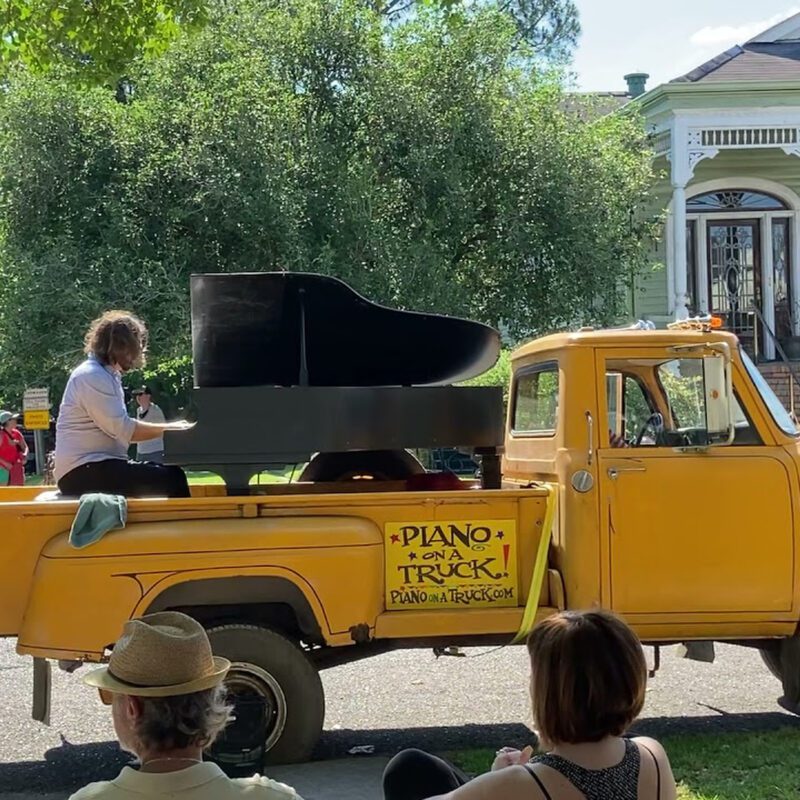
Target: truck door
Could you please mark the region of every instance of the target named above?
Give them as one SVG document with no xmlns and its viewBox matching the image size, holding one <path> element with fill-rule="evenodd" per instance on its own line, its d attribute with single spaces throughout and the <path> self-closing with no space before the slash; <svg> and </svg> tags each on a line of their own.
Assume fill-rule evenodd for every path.
<svg viewBox="0 0 800 800">
<path fill-rule="evenodd" d="M 597 372 L 606 388 L 607 431 L 601 431 L 601 446 L 598 454 L 601 513 L 606 560 L 603 601 L 622 614 L 713 614 L 790 611 L 793 585 L 793 519 L 790 459 L 779 445 L 765 441 L 737 404 L 736 438 L 731 446 L 708 448 L 703 367 L 701 357 L 645 350 L 634 362 L 629 354 L 610 350 L 598 354 Z"/>
</svg>

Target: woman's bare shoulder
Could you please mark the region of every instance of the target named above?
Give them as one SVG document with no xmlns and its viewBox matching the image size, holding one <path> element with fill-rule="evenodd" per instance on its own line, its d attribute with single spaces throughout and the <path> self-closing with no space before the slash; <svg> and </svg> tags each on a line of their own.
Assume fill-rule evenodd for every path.
<svg viewBox="0 0 800 800">
<path fill-rule="evenodd" d="M 663 746 L 656 740 L 649 737 L 639 736 L 631 738 L 633 742 L 649 751 L 660 761 L 668 761 L 668 756 Z"/>
</svg>

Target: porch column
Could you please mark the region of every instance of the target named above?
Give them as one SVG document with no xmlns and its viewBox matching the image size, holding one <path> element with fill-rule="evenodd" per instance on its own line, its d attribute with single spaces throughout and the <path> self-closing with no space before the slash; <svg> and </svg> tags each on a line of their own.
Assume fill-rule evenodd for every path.
<svg viewBox="0 0 800 800">
<path fill-rule="evenodd" d="M 790 306 L 792 330 L 792 336 L 800 336 L 800 293 L 800 211 L 795 210 L 791 223 L 790 246 L 790 258 L 791 306 Z"/>
<path fill-rule="evenodd" d="M 673 184 L 672 206 L 674 283 L 675 293 L 674 314 L 677 321 L 688 319 L 687 296 L 687 269 L 686 246 L 686 203 L 685 184 Z"/>
<path fill-rule="evenodd" d="M 761 223 L 761 235 L 762 293 L 762 306 L 761 310 L 766 327 L 770 330 L 764 332 L 763 350 L 764 356 L 767 360 L 774 360 L 776 356 L 776 350 L 774 336 L 776 328 L 774 293 L 774 272 L 772 242 L 772 219 L 770 215 L 766 215 Z"/>
</svg>

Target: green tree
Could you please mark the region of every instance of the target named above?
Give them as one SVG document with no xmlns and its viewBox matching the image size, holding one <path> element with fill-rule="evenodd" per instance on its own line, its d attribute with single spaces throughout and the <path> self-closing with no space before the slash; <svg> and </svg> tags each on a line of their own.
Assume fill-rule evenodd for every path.
<svg viewBox="0 0 800 800">
<path fill-rule="evenodd" d="M 195 29 L 205 22 L 207 11 L 205 0 L 7 0 L 0 18 L 0 67 L 7 73 L 12 65 L 19 64 L 38 72 L 58 70 L 77 77 L 83 82 L 115 82 L 138 56 L 161 52 L 183 30 Z"/>
<path fill-rule="evenodd" d="M 190 273 L 255 270 L 305 270 L 339 276 L 370 298 L 399 307 L 470 316 L 501 327 L 511 340 L 579 322 L 614 320 L 621 306 L 621 288 L 645 256 L 645 231 L 632 223 L 632 214 L 646 196 L 651 175 L 642 127 L 634 115 L 617 115 L 586 124 L 576 117 L 556 80 L 516 65 L 516 25 L 505 13 L 487 8 L 462 11 L 459 24 L 448 24 L 437 11 L 427 11 L 387 30 L 381 17 L 358 0 L 309 0 L 271 5 L 241 3 L 236 14 L 219 15 L 199 35 L 181 37 L 165 54 L 142 61 L 131 75 L 137 89 L 130 103 L 116 103 L 112 92 L 32 75 L 15 76 L 0 104 L 0 392 L 16 396 L 26 384 L 50 382 L 55 394 L 78 357 L 83 330 L 94 316 L 111 306 L 129 308 L 144 316 L 151 328 L 150 371 L 190 353 L 188 286 Z"/>
<path fill-rule="evenodd" d="M 573 0 L 482 0 L 485 7 L 494 7 L 509 15 L 516 25 L 518 41 L 526 43 L 536 57 L 559 63 L 569 61 L 581 31 L 578 10 Z M 456 14 L 464 6 L 464 0 L 366 0 L 371 8 L 391 21 L 406 19 L 415 9 L 437 9 L 447 14 Z"/>
<path fill-rule="evenodd" d="M 499 5 L 501 9 L 511 15 L 516 25 L 519 40 L 526 43 L 537 57 L 558 63 L 563 63 L 569 60 L 576 46 L 581 30 L 578 10 L 573 0 L 500 0 Z"/>
</svg>

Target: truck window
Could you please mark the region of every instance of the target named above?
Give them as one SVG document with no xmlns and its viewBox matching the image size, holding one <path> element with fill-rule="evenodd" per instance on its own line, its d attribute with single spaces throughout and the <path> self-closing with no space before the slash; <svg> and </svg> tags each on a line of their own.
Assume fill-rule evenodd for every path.
<svg viewBox="0 0 800 800">
<path fill-rule="evenodd" d="M 606 374 L 607 390 L 608 426 L 609 433 L 622 438 L 628 444 L 634 443 L 640 431 L 652 414 L 651 404 L 643 387 L 635 376 L 623 372 L 611 371 Z M 650 438 L 644 437 L 641 444 L 651 446 L 655 442 Z"/>
<path fill-rule="evenodd" d="M 758 369 L 744 350 L 740 350 L 740 355 L 750 378 L 751 378 L 774 420 L 784 433 L 797 437 L 798 429 L 790 415 Z"/>
<path fill-rule="evenodd" d="M 665 430 L 658 440 L 658 444 L 664 446 L 674 446 L 683 444 L 704 445 L 707 439 L 707 426 L 704 379 L 701 359 L 677 359 L 660 364 L 657 371 L 669 411 L 669 417 L 663 421 Z M 735 445 L 750 445 L 761 444 L 760 438 L 743 409 L 737 396 L 734 395 L 734 407 Z"/>
<path fill-rule="evenodd" d="M 643 389 L 638 380 L 631 376 L 626 376 L 624 383 L 624 423 L 625 439 L 629 441 L 635 438 L 652 413 L 650 406 Z"/>
<path fill-rule="evenodd" d="M 548 363 L 519 371 L 516 377 L 513 404 L 512 432 L 518 434 L 553 435 L 556 429 L 558 411 L 559 379 L 558 364 Z"/>
<path fill-rule="evenodd" d="M 701 359 L 677 359 L 661 364 L 658 368 L 658 377 L 663 388 L 672 419 L 676 428 L 681 430 L 690 429 L 705 429 L 706 419 L 704 384 Z"/>
</svg>

